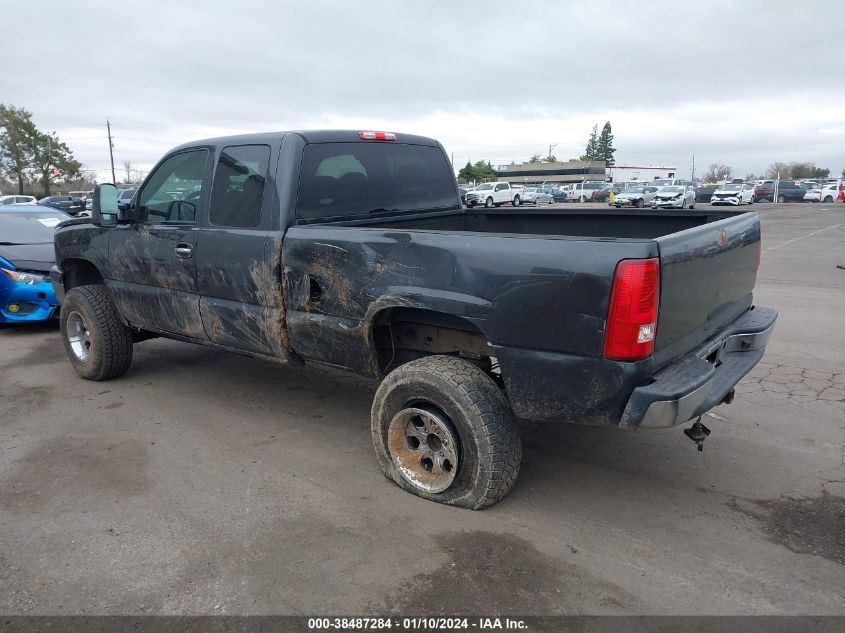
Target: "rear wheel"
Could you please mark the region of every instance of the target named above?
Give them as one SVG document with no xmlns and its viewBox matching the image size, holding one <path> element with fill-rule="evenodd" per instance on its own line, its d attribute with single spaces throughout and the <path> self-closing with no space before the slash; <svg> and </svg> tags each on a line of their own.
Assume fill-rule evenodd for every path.
<svg viewBox="0 0 845 633">
<path fill-rule="evenodd" d="M 521 445 L 518 428 L 506 398 L 494 381 L 478 367 L 462 359 L 448 356 L 430 356 L 402 365 L 387 376 L 377 390 L 372 407 L 371 424 L 373 442 L 378 460 L 386 476 L 408 492 L 433 501 L 473 509 L 481 509 L 496 503 L 509 493 L 517 478 L 521 457 Z"/>
<path fill-rule="evenodd" d="M 636 208 L 643 208 L 644 206 L 644 200 L 642 199 L 637 199 L 635 203 Z"/>
<path fill-rule="evenodd" d="M 513 198 L 512 205 L 516 207 L 516 206 L 520 206 L 521 202 L 520 198 L 518 195 Z"/>
<path fill-rule="evenodd" d="M 103 286 L 95 285 L 87 285 L 74 288 L 67 293 L 61 309 L 60 318 L 60 330 L 69 360 L 80 375 L 84 378 L 97 381 L 106 380 L 123 375 L 131 364 L 133 348 L 132 331 L 121 322 L 107 289 Z"/>
<path fill-rule="evenodd" d="M 493 199 L 492 197 L 488 197 L 485 202 L 485 208 L 492 208 L 494 205 Z"/>
<path fill-rule="evenodd" d="M 784 203 L 785 201 L 785 197 L 782 195 L 778 195 L 777 200 L 778 203 Z"/>
</svg>

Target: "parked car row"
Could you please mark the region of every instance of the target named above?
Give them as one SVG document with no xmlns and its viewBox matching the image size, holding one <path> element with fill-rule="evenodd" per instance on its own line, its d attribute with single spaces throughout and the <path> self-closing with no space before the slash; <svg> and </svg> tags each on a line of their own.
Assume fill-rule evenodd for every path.
<svg viewBox="0 0 845 633">
<path fill-rule="evenodd" d="M 696 203 L 738 206 L 760 202 L 832 202 L 840 198 L 840 192 L 844 186 L 842 181 L 830 181 L 823 183 L 816 181 L 797 182 L 792 180 L 745 182 L 738 178 L 729 183 L 693 185 L 690 181 L 679 179 L 657 179 L 650 182 L 623 182 L 611 183 L 596 181 L 587 181 L 556 186 L 546 185 L 528 186 L 514 185 L 503 181 L 480 184 L 474 189 L 461 189 L 462 200 L 468 206 L 482 205 L 492 207 L 509 203 L 516 207 L 523 203 L 542 204 L 557 202 L 605 202 L 617 208 L 627 206 L 642 208 L 646 206 L 661 207 L 693 208 Z M 677 202 L 679 197 L 682 201 L 680 207 Z"/>
</svg>

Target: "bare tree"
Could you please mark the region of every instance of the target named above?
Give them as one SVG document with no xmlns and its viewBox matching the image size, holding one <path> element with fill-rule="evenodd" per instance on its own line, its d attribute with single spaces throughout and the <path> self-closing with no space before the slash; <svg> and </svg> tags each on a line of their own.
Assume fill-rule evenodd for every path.
<svg viewBox="0 0 845 633">
<path fill-rule="evenodd" d="M 124 169 L 126 173 L 124 183 L 129 184 L 134 184 L 140 182 L 141 178 L 141 171 L 134 166 L 128 159 L 124 163 Z"/>
<path fill-rule="evenodd" d="M 791 173 L 791 168 L 789 164 L 784 162 L 775 162 L 768 167 L 766 171 L 766 178 L 770 179 L 783 178 L 789 178 Z"/>
<path fill-rule="evenodd" d="M 717 182 L 731 177 L 732 171 L 731 167 L 722 164 L 712 163 L 708 168 L 704 176 L 704 182 Z"/>
</svg>

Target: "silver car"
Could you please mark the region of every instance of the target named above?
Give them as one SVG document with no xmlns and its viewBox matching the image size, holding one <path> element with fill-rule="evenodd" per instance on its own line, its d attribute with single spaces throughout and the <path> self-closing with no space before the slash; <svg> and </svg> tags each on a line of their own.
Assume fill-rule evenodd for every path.
<svg viewBox="0 0 845 633">
<path fill-rule="evenodd" d="M 522 196 L 522 203 L 532 203 L 536 205 L 543 204 L 554 204 L 554 196 L 540 188 L 534 188 L 530 187 L 524 189 Z"/>
<path fill-rule="evenodd" d="M 663 208 L 694 209 L 695 203 L 695 192 L 693 187 L 686 185 L 672 185 L 662 187 L 657 191 L 651 202 L 652 209 Z"/>
<path fill-rule="evenodd" d="M 607 204 L 620 208 L 623 206 L 631 206 L 641 208 L 651 203 L 659 188 L 652 186 L 632 186 L 625 189 L 614 193 L 613 201 Z"/>
</svg>

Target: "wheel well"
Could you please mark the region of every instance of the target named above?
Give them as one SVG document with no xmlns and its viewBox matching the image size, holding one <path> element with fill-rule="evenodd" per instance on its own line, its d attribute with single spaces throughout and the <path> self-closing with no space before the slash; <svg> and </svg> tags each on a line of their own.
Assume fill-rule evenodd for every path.
<svg viewBox="0 0 845 633">
<path fill-rule="evenodd" d="M 448 355 L 459 356 L 478 365 L 488 372 L 494 371 L 495 363 L 494 350 L 484 334 L 471 322 L 463 318 L 431 310 L 399 307 L 387 309 L 377 314 L 373 321 L 373 341 L 380 374 L 385 375 L 402 364 L 425 356 L 436 355 Z"/>
<path fill-rule="evenodd" d="M 104 283 L 102 276 L 97 268 L 90 261 L 79 259 L 69 259 L 62 262 L 62 269 L 64 273 L 64 287 L 66 292 L 75 287 L 85 285 L 103 285 Z"/>
</svg>

